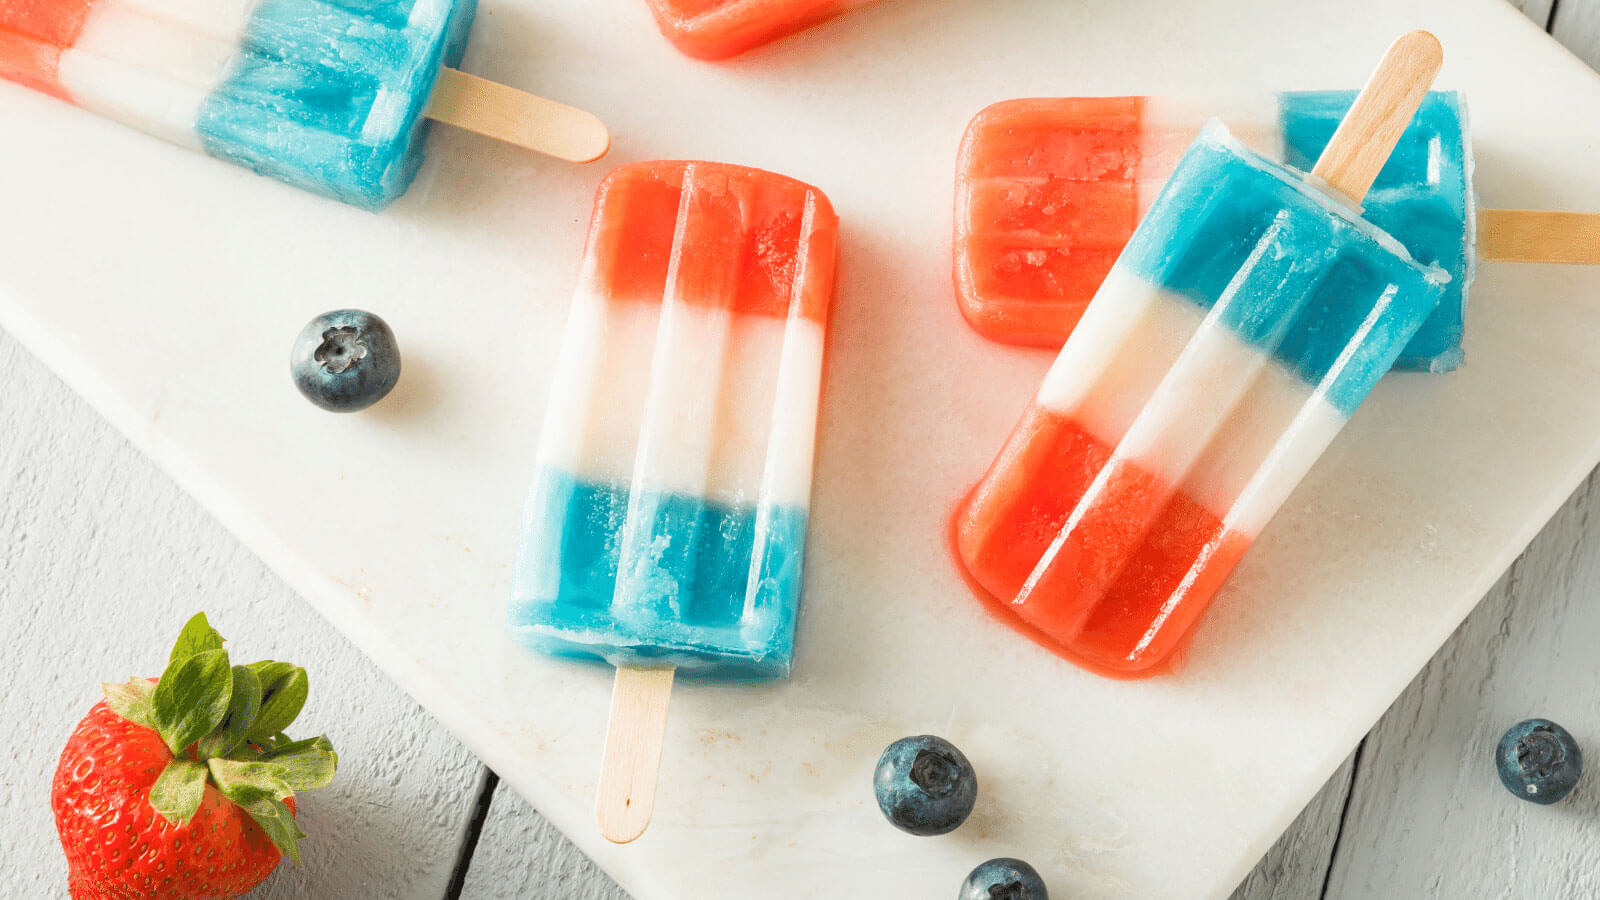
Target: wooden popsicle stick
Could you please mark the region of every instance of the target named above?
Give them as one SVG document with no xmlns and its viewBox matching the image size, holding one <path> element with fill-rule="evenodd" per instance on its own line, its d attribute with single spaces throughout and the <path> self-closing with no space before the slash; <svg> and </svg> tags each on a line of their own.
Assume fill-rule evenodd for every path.
<svg viewBox="0 0 1600 900">
<path fill-rule="evenodd" d="M 1529 210 L 1479 209 L 1477 248 L 1481 259 L 1493 261 L 1539 263 L 1600 264 L 1600 214 Z"/>
<path fill-rule="evenodd" d="M 673 668 L 643 668 L 619 667 L 616 672 L 596 802 L 596 820 L 602 836 L 615 843 L 628 843 L 639 837 L 647 828 L 652 814 L 671 691 L 675 672 Z"/>
<path fill-rule="evenodd" d="M 427 117 L 555 157 L 574 162 L 589 162 L 604 156 L 611 143 L 605 124 L 590 113 L 450 68 L 441 68 L 433 95 L 425 112 Z"/>
<path fill-rule="evenodd" d="M 1423 100 L 1442 64 L 1443 52 L 1436 36 L 1420 30 L 1403 35 L 1393 43 L 1333 135 L 1312 172 L 1330 187 L 1360 204 Z"/>
</svg>

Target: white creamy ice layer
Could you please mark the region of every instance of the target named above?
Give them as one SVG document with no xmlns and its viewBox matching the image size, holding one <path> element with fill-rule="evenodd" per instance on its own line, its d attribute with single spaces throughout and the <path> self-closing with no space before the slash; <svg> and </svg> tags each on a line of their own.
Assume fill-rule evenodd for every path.
<svg viewBox="0 0 1600 900">
<path fill-rule="evenodd" d="M 752 504 L 758 500 L 804 508 L 809 501 L 823 357 L 823 328 L 811 319 L 745 314 L 680 302 L 611 302 L 593 290 L 579 288 L 561 351 L 537 458 L 538 464 L 566 471 L 584 481 L 679 493 L 727 503 Z"/>
<path fill-rule="evenodd" d="M 59 79 L 77 105 L 183 146 L 201 149 L 194 122 L 205 99 L 223 82 L 241 43 L 258 0 L 95 0 L 76 43 L 60 55 Z"/>
<path fill-rule="evenodd" d="M 1115 266 L 1046 377 L 1035 401 L 1042 407 L 1071 420 L 1121 458 L 1177 486 L 1240 533 L 1255 537 L 1347 420 L 1339 410 L 1262 348 L 1247 343 L 1223 324 L 1205 321 L 1204 311 L 1190 300 L 1155 285 Z"/>
</svg>

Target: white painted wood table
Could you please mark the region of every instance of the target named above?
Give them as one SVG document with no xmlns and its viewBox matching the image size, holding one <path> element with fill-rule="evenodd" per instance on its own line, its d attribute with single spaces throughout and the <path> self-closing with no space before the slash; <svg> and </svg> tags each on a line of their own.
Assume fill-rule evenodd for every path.
<svg viewBox="0 0 1600 900">
<path fill-rule="evenodd" d="M 623 900 L 626 895 L 314 613 L 194 502 L 11 339 L 0 332 L 0 620 L 8 623 L 2 658 L 12 682 L 0 697 L 7 752 L 0 764 L 0 897 L 65 897 L 64 870 L 48 808 L 49 781 L 61 743 L 104 680 L 154 669 L 180 621 L 225 595 L 231 612 L 213 620 L 243 653 L 294 659 L 312 666 L 312 696 L 301 728 L 333 733 L 343 764 L 335 785 L 306 799 L 301 822 L 308 834 L 305 869 L 281 868 L 253 896 L 263 898 L 557 898 Z M 1488 756 L 1502 729 L 1521 718 L 1539 714 L 1565 723 L 1600 762 L 1600 691 L 1595 662 L 1600 635 L 1600 475 L 1584 484 L 1239 888 L 1234 898 L 1600 897 L 1600 780 L 1592 776 L 1563 806 L 1544 808 L 1512 801 L 1496 781 Z M 1600 0 L 1520 0 L 1523 11 L 1590 64 L 1600 66 Z"/>
</svg>

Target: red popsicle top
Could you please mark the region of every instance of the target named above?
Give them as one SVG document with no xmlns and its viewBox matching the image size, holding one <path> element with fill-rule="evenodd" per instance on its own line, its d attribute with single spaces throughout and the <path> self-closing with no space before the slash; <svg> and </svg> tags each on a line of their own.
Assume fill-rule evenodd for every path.
<svg viewBox="0 0 1600 900">
<path fill-rule="evenodd" d="M 586 279 L 594 291 L 611 301 L 659 303 L 670 291 L 689 304 L 726 307 L 736 312 L 780 317 L 801 316 L 825 325 L 832 291 L 838 220 L 825 194 L 808 184 L 766 171 L 728 164 L 685 161 L 658 161 L 626 165 L 611 172 L 600 185 L 588 240 Z"/>
</svg>

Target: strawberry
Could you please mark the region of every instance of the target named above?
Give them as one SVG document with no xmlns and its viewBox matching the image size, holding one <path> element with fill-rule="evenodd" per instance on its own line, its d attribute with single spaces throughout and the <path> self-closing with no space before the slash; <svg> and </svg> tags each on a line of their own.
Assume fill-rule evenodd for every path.
<svg viewBox="0 0 1600 900">
<path fill-rule="evenodd" d="M 286 855 L 299 864 L 294 792 L 325 786 L 334 775 L 338 758 L 324 736 L 293 742 L 282 732 L 300 712 L 308 693 L 305 670 L 286 662 L 264 661 L 244 666 L 231 665 L 219 636 L 201 613 L 187 623 L 160 678 L 103 685 L 105 696 L 78 724 L 62 752 L 52 785 L 52 808 L 68 863 L 69 889 L 74 900 L 225 900 L 251 891 Z"/>
</svg>

